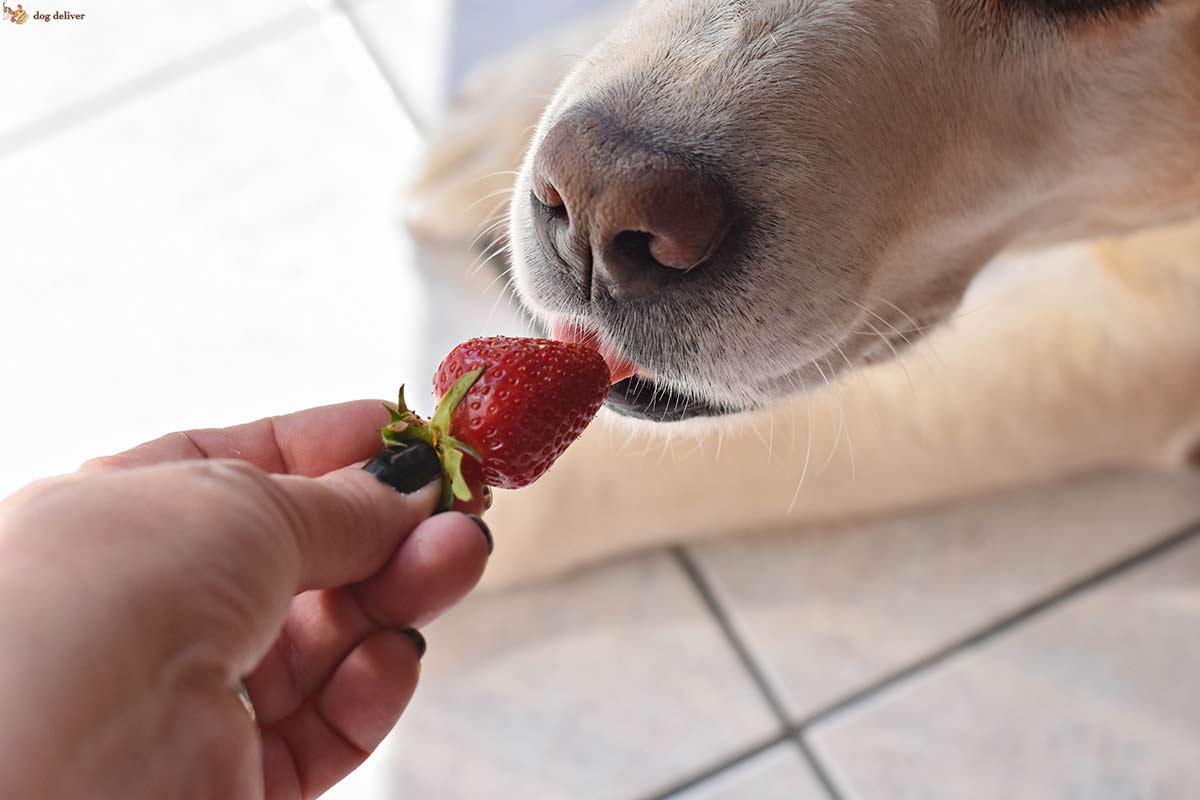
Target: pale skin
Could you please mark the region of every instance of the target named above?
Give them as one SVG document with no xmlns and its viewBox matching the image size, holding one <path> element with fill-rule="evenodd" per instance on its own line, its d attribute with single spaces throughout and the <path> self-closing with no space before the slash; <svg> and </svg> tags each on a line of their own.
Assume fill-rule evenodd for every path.
<svg viewBox="0 0 1200 800">
<path fill-rule="evenodd" d="M 38 482 L 0 503 L 0 720 L 0 796 L 52 798 L 310 798 L 328 789 L 361 763 L 395 724 L 416 688 L 420 670 L 418 644 L 405 630 L 426 624 L 464 596 L 481 578 L 489 547 L 476 524 L 458 511 L 432 516 L 440 494 L 440 481 L 403 496 L 359 468 L 380 450 L 378 430 L 388 417 L 377 401 L 364 401 L 308 411 L 231 428 L 169 435 L 122 454 L 89 462 L 76 474 Z M 242 676 L 258 717 L 253 722 L 232 687 Z"/>
</svg>

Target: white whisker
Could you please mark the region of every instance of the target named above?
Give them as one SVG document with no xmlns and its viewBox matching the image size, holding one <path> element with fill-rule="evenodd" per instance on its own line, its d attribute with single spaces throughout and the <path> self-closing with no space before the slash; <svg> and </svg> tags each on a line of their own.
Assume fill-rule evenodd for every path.
<svg viewBox="0 0 1200 800">
<path fill-rule="evenodd" d="M 489 224 L 484 222 L 485 227 L 475 237 L 468 245 L 468 250 L 472 249 L 484 238 L 497 230 L 507 226 L 510 221 L 509 215 L 507 213 Z M 505 234 L 501 234 L 502 239 Z"/>
<path fill-rule="evenodd" d="M 484 269 L 488 263 L 499 256 L 503 255 L 511 249 L 508 243 L 500 242 L 484 252 L 468 270 L 466 274 L 468 278 L 472 278 Z"/>
<path fill-rule="evenodd" d="M 935 373 L 931 365 L 925 355 L 916 348 L 911 340 L 902 332 L 897 329 L 893 324 L 883 317 L 869 308 L 855 301 L 851 300 L 850 302 L 882 322 L 896 334 L 908 347 L 919 355 L 925 363 L 931 374 Z M 870 327 L 875 328 L 868 321 L 864 320 Z M 896 354 L 896 349 L 892 347 L 893 354 Z M 885 339 L 891 348 L 890 340 Z"/>
<path fill-rule="evenodd" d="M 804 463 L 799 481 L 788 509 L 788 516 L 792 514 L 798 501 L 802 489 L 806 480 L 810 464 L 813 444 L 813 422 L 811 397 L 808 393 L 802 377 L 800 377 L 802 391 L 806 401 L 807 429 L 807 443 Z"/>
<path fill-rule="evenodd" d="M 487 193 L 472 203 L 459 213 L 466 213 L 472 210 L 482 203 L 488 200 L 502 195 L 507 196 L 511 196 L 514 191 L 514 187 L 506 187 L 506 188 L 495 190 Z"/>
<path fill-rule="evenodd" d="M 825 371 L 821 367 L 819 362 L 813 361 L 814 365 L 825 382 L 828 391 L 834 396 L 838 406 L 839 422 L 839 428 L 829 454 L 817 472 L 817 477 L 823 474 L 832 462 L 844 434 L 846 439 L 849 453 L 852 478 L 855 473 L 855 465 L 854 450 L 844 405 L 841 394 L 835 382 L 830 380 Z M 829 376 L 833 375 L 832 367 L 826 360 L 826 367 L 830 369 Z"/>
<path fill-rule="evenodd" d="M 892 353 L 893 357 L 898 363 L 905 375 L 911 391 L 915 394 L 915 386 L 912 381 L 911 376 L 903 362 L 900 358 L 899 354 L 889 338 L 882 333 L 868 320 L 863 319 L 864 323 L 871 328 L 875 335 L 884 342 Z"/>
<path fill-rule="evenodd" d="M 479 176 L 466 184 L 465 188 L 471 187 L 483 181 L 496 177 L 506 176 L 519 177 L 519 171 L 511 170 L 501 170 Z"/>
</svg>

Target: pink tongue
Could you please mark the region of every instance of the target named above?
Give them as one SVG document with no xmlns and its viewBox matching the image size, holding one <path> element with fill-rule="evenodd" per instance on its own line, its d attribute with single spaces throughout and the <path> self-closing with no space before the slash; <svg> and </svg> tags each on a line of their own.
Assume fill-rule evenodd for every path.
<svg viewBox="0 0 1200 800">
<path fill-rule="evenodd" d="M 598 352 L 604 359 L 610 371 L 610 383 L 615 384 L 637 374 L 637 365 L 622 354 L 610 343 L 601 339 L 594 331 L 582 330 L 577 326 L 556 320 L 552 327 L 552 338 L 559 341 L 584 345 Z"/>
</svg>

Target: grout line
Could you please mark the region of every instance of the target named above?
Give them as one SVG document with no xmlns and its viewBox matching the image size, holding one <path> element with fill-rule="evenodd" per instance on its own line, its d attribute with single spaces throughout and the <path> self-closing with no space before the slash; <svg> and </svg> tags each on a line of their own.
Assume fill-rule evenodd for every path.
<svg viewBox="0 0 1200 800">
<path fill-rule="evenodd" d="M 358 18 L 351 9 L 351 3 L 346 0 L 332 0 L 331 4 L 349 23 L 355 35 L 386 84 L 391 90 L 397 103 L 423 140 L 428 141 L 429 131 L 428 123 L 419 115 L 402 88 L 387 68 L 378 49 L 371 42 Z"/>
<path fill-rule="evenodd" d="M 240 54 L 268 41 L 316 23 L 320 16 L 310 8 L 303 8 L 263 22 L 224 40 L 176 60 L 153 67 L 147 72 L 60 109 L 55 110 L 0 136 L 0 153 L 8 157 L 31 144 L 41 143 L 47 138 L 119 106 L 128 101 L 186 78 L 220 61 Z"/>
<path fill-rule="evenodd" d="M 844 795 L 837 786 L 827 768 L 813 749 L 805 737 L 804 731 L 795 729 L 792 740 L 824 791 L 833 800 L 843 800 Z"/>
<path fill-rule="evenodd" d="M 748 648 L 735 628 L 727 612 L 716 597 L 711 586 L 690 554 L 681 546 L 671 547 L 670 552 L 691 582 L 715 620 L 779 724 L 786 729 L 791 727 L 788 714 L 782 701 L 767 679 L 761 667 L 750 653 Z"/>
<path fill-rule="evenodd" d="M 1115 578 L 1138 568 L 1200 538 L 1200 522 L 1196 522 L 1130 555 L 1116 561 L 1045 595 L 1040 599 L 882 678 L 833 702 L 805 718 L 796 728 L 801 737 L 815 726 L 853 706 L 869 700 L 889 690 L 919 674 L 967 651 L 985 644 L 1034 618 L 1050 612 L 1079 596 Z"/>
<path fill-rule="evenodd" d="M 671 547 L 671 553 L 707 607 L 784 732 L 770 747 L 790 738 L 795 743 L 817 779 L 831 800 L 841 800 L 841 794 L 832 781 L 823 765 L 802 738 L 802 732 L 792 724 L 784 703 L 772 686 L 716 595 L 710 583 L 688 551 L 682 546 Z M 720 772 L 744 761 L 767 748 L 761 748 L 741 755 L 729 762 L 721 764 L 679 784 L 667 792 L 657 796 L 654 800 L 664 800 L 696 785 Z"/>
<path fill-rule="evenodd" d="M 779 697 L 769 685 L 761 668 L 750 653 L 696 562 L 681 545 L 669 550 L 712 614 L 775 716 L 784 725 L 784 733 L 767 741 L 746 749 L 652 796 L 649 800 L 668 800 L 788 740 L 792 741 L 831 800 L 842 800 L 843 795 L 806 737 L 812 728 L 853 706 L 871 699 L 923 672 L 1000 636 L 1039 616 L 1049 613 L 1079 596 L 1152 562 L 1200 538 L 1200 522 L 1196 522 L 1064 586 L 931 654 L 827 705 L 795 725 L 790 721 Z"/>
<path fill-rule="evenodd" d="M 788 741 L 792 735 L 790 731 L 784 731 L 768 739 L 745 748 L 707 768 L 672 785 L 668 788 L 649 796 L 646 800 L 668 800 L 700 785 L 712 778 L 730 769 L 734 768 L 775 747 Z"/>
</svg>

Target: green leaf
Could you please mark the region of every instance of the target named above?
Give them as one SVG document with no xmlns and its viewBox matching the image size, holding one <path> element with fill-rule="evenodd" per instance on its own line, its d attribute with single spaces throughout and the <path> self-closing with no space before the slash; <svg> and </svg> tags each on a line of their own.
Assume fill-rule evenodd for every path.
<svg viewBox="0 0 1200 800">
<path fill-rule="evenodd" d="M 431 427 L 444 436 L 449 434 L 450 418 L 462 400 L 487 368 L 479 368 L 463 375 L 447 392 L 440 401 L 430 423 Z"/>
<path fill-rule="evenodd" d="M 434 432 L 425 420 L 407 408 L 404 396 L 404 389 L 402 385 L 398 394 L 397 408 L 393 408 L 385 404 L 384 407 L 389 411 L 389 423 L 381 429 L 381 435 L 385 445 L 390 447 L 399 446 L 415 441 L 422 441 L 436 447 L 437 443 Z"/>
<path fill-rule="evenodd" d="M 483 458 L 475 449 L 449 435 L 448 430 L 451 418 L 456 408 L 485 370 L 481 368 L 466 374 L 456 382 L 442 399 L 433 419 L 429 423 L 406 407 L 403 385 L 400 389 L 396 408 L 388 407 L 390 421 L 381 431 L 383 441 L 387 447 L 403 447 L 418 441 L 427 443 L 436 449 L 443 466 L 443 488 L 440 509 L 448 510 L 456 500 L 469 501 L 473 495 L 462 471 L 464 452 L 479 461 Z"/>
<path fill-rule="evenodd" d="M 389 413 L 390 423 L 394 423 L 407 420 L 416 416 L 406 405 L 404 395 L 404 391 L 405 387 L 402 385 L 399 390 L 397 403 L 395 408 L 383 403 L 383 406 Z"/>
<path fill-rule="evenodd" d="M 443 475 L 442 484 L 442 496 L 438 507 L 438 511 L 448 511 L 453 507 L 454 499 L 452 485 L 451 481 Z"/>
<path fill-rule="evenodd" d="M 449 435 L 444 435 L 441 440 L 446 447 L 459 450 L 475 459 L 476 461 L 483 462 L 482 455 L 473 447 Z"/>
<path fill-rule="evenodd" d="M 472 493 L 466 481 L 462 471 L 463 452 L 455 449 L 448 449 L 443 454 L 443 461 L 446 479 L 443 494 L 444 501 L 447 487 L 452 497 L 465 502 L 471 499 Z"/>
<path fill-rule="evenodd" d="M 420 441 L 436 447 L 434 433 L 424 422 L 423 423 L 409 424 L 401 430 L 395 430 L 389 426 L 382 429 L 382 436 L 386 446 L 398 446 L 416 441 Z"/>
</svg>

